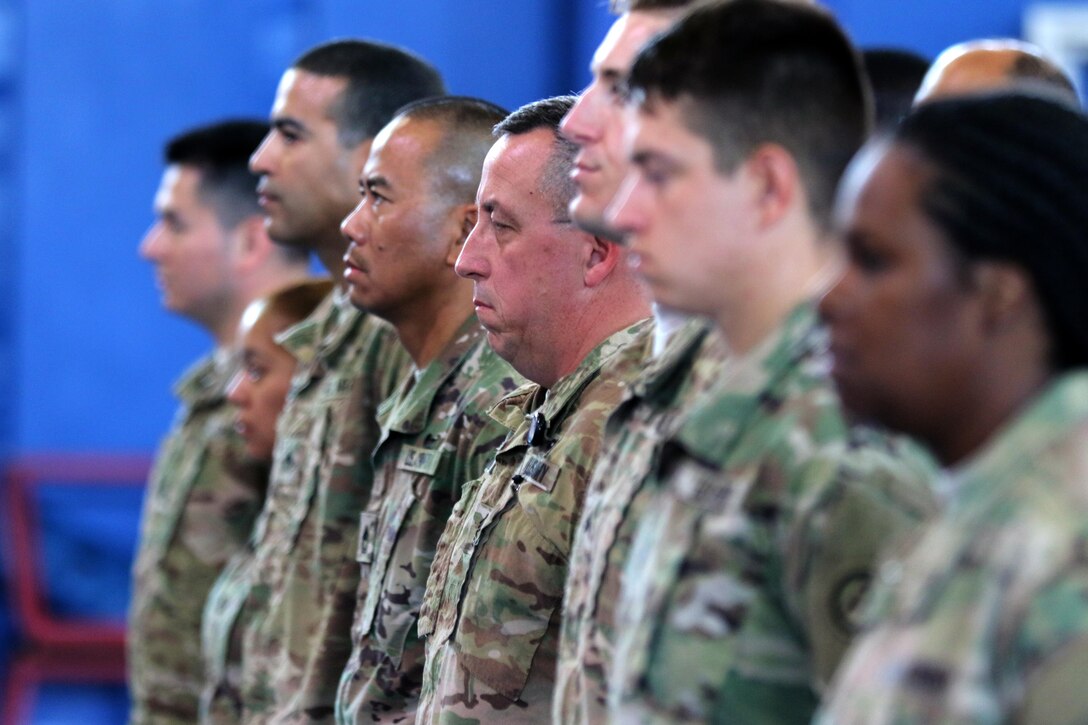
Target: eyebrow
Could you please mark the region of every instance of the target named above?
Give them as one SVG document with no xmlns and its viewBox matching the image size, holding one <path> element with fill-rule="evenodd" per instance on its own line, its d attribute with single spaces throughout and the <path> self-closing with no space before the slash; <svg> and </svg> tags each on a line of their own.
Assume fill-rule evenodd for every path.
<svg viewBox="0 0 1088 725">
<path fill-rule="evenodd" d="M 378 175 L 369 177 L 362 179 L 362 185 L 369 189 L 370 188 L 388 188 L 391 186 L 385 177 Z"/>
<path fill-rule="evenodd" d="M 278 131 L 290 131 L 298 133 L 302 133 L 306 131 L 305 125 L 296 119 L 289 117 L 284 117 L 273 120 L 271 125 Z"/>
<path fill-rule="evenodd" d="M 630 163 L 640 166 L 644 166 L 649 163 L 654 162 L 667 163 L 671 163 L 671 159 L 660 151 L 650 150 L 640 150 L 634 152 L 630 158 Z"/>
</svg>

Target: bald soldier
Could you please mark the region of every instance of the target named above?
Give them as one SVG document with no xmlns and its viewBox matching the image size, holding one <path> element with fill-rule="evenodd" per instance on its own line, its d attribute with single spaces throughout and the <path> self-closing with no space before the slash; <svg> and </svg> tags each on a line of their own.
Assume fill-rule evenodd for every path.
<svg viewBox="0 0 1088 725">
<path fill-rule="evenodd" d="M 925 75 L 914 101 L 916 105 L 930 100 L 967 93 L 1016 87 L 1023 89 L 1046 88 L 1079 106 L 1079 102 L 1074 85 L 1066 73 L 1037 46 L 1014 39 L 986 39 L 970 41 L 951 46 L 940 54 Z"/>
<path fill-rule="evenodd" d="M 535 102 L 514 112 L 495 128 L 499 138 L 487 155 L 478 192 L 479 218 L 456 263 L 457 273 L 473 281 L 475 309 L 493 349 L 531 382 L 500 401 L 490 413 L 508 432 L 482 477 L 467 488 L 440 540 L 420 616 L 419 632 L 428 638 L 419 723 L 514 723 L 547 721 L 551 708 L 562 597 L 572 538 L 588 478 L 598 458 L 602 427 L 637 371 L 649 330 L 649 305 L 621 247 L 571 225 L 567 210 L 573 191 L 569 176 L 575 148 L 558 134 L 558 123 L 574 101 L 570 96 Z"/>
</svg>

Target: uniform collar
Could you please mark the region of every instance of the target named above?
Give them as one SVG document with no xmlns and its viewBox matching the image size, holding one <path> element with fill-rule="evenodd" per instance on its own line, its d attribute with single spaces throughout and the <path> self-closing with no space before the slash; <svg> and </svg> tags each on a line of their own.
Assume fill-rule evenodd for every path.
<svg viewBox="0 0 1088 725">
<path fill-rule="evenodd" d="M 826 366 L 830 363 L 822 353 L 827 349 L 826 333 L 818 324 L 814 304 L 806 302 L 794 309 L 780 326 L 746 356 L 728 358 L 723 368 L 721 379 L 710 392 L 706 403 L 696 408 L 681 426 L 672 442 L 707 465 L 716 466 L 727 459 L 737 440 L 738 433 L 747 428 L 749 419 L 759 408 L 776 405 L 781 383 L 803 365 Z M 814 369 L 814 373 L 828 372 Z"/>
<path fill-rule="evenodd" d="M 358 325 L 364 319 L 364 314 L 352 306 L 346 292 L 338 286 L 327 295 L 309 317 L 276 336 L 276 342 L 289 352 L 296 358 L 300 369 L 313 364 L 315 361 L 326 358 L 338 351 L 351 336 Z"/>
<path fill-rule="evenodd" d="M 530 430 L 536 429 L 543 435 L 558 428 L 574 406 L 581 393 L 618 354 L 632 344 L 638 344 L 638 337 L 646 335 L 652 328 L 652 319 L 644 319 L 609 336 L 595 347 L 581 362 L 574 371 L 562 378 L 547 390 L 536 384 L 528 384 L 514 391 L 496 404 L 489 413 L 491 417 L 512 431 L 523 432 L 527 440 Z M 519 435 L 509 439 L 503 449 L 519 444 L 523 436 Z M 640 357 L 630 364 L 637 364 L 641 361 Z"/>
<path fill-rule="evenodd" d="M 193 363 L 175 384 L 173 389 L 176 397 L 190 408 L 218 403 L 225 399 L 227 387 L 238 367 L 235 354 L 223 348 L 219 348 Z"/>
<path fill-rule="evenodd" d="M 1030 402 L 1025 410 L 1000 430 L 973 456 L 947 472 L 944 483 L 950 509 L 955 509 L 983 498 L 1001 496 L 1003 487 L 996 482 L 1005 481 L 1015 486 L 1020 478 L 1009 473 L 1022 468 L 1024 464 L 1034 465 L 1048 458 L 1047 450 L 1066 438 L 1074 427 L 1088 425 L 1088 372 L 1077 371 L 1064 374 L 1056 378 L 1036 397 Z"/>
<path fill-rule="evenodd" d="M 458 329 L 452 339 L 433 361 L 416 374 L 406 375 L 395 393 L 378 407 L 377 418 L 383 430 L 391 430 L 401 433 L 420 433 L 429 422 L 435 395 L 448 379 L 455 375 L 483 341 L 484 331 L 474 314 L 470 314 Z"/>
</svg>

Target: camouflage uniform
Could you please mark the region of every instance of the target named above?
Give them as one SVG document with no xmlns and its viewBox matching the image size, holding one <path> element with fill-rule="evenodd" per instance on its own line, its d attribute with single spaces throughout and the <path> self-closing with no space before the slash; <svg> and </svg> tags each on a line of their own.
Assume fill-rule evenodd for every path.
<svg viewBox="0 0 1088 725">
<path fill-rule="evenodd" d="M 596 723 L 606 718 L 607 674 L 611 669 L 614 634 L 614 605 L 619 593 L 619 575 L 629 546 L 634 521 L 633 506 L 662 441 L 685 410 L 714 380 L 724 357 L 724 344 L 706 320 L 691 320 L 675 332 L 660 355 L 649 362 L 607 424 L 599 463 L 589 484 L 570 559 L 559 648 L 554 721 L 562 723 Z"/>
<path fill-rule="evenodd" d="M 237 366 L 223 350 L 196 363 L 177 384 L 174 391 L 182 404 L 171 431 L 160 448 L 145 498 L 140 543 L 134 568 L 133 598 L 129 617 L 128 654 L 133 723 L 192 723 L 196 718 L 203 673 L 200 649 L 201 614 L 206 596 L 229 556 L 244 544 L 257 513 L 262 485 L 258 471 L 244 462 L 244 444 L 233 428 L 235 411 L 225 398 L 225 389 Z"/>
<path fill-rule="evenodd" d="M 341 289 L 335 289 L 309 318 L 280 336 L 279 341 L 299 362 L 278 425 L 268 495 L 254 534 L 255 560 L 253 582 L 248 600 L 242 651 L 243 720 L 250 723 L 332 721 L 337 684 L 351 651 L 350 634 L 360 570 L 354 558 L 360 515 L 369 497 L 372 475 L 369 457 L 378 438 L 375 407 L 390 394 L 405 371 L 408 358 L 388 325 L 351 307 Z"/>
<path fill-rule="evenodd" d="M 510 431 L 482 477 L 467 486 L 438 545 L 421 612 L 418 631 L 429 638 L 418 722 L 539 722 L 549 718 L 554 680 L 560 609 L 569 551 L 585 488 L 597 458 L 603 425 L 636 374 L 652 327 L 647 320 L 611 335 L 588 355 L 576 369 L 547 391 L 531 383 L 503 399 L 490 414 Z"/>
<path fill-rule="evenodd" d="M 507 430 L 486 415 L 488 408 L 524 381 L 489 347 L 475 315 L 470 316 L 444 351 L 414 379 L 410 377 L 378 411 L 383 436 L 374 454 L 375 481 L 369 504 L 362 517 L 357 558 L 361 565 L 360 607 L 356 609 L 352 655 L 341 681 L 337 702 L 337 719 L 339 723 L 412 721 L 418 701 L 424 662 L 424 645 L 415 628 L 436 544 L 465 483 L 481 475 Z"/>
<path fill-rule="evenodd" d="M 252 548 L 247 547 L 234 555 L 224 568 L 208 596 L 204 608 L 201 639 L 205 666 L 205 684 L 201 695 L 199 722 L 205 725 L 226 725 L 239 722 L 242 715 L 241 680 L 241 634 L 245 617 L 244 604 L 249 594 L 254 564 Z"/>
<path fill-rule="evenodd" d="M 930 523 L 915 544 L 883 563 L 865 615 L 875 623 L 871 631 L 859 636 L 844 662 L 820 720 L 825 723 L 1001 723 L 1076 724 L 1088 722 L 1088 690 L 1083 683 L 1088 667 L 1088 452 L 1088 373 L 1076 372 L 1059 379 L 947 481 L 949 497 L 942 517 Z"/>
<path fill-rule="evenodd" d="M 808 723 L 816 706 L 816 688 L 832 672 L 852 634 L 851 615 L 880 550 L 894 533 L 907 529 L 932 508 L 927 468 L 921 455 L 897 441 L 845 425 L 829 375 L 825 339 L 808 304 L 796 309 L 770 338 L 744 357 L 729 357 L 717 386 L 665 442 L 646 487 L 648 496 L 630 546 L 616 616 L 617 634 L 609 697 L 610 715 L 624 721 L 686 720 L 756 724 Z"/>
</svg>

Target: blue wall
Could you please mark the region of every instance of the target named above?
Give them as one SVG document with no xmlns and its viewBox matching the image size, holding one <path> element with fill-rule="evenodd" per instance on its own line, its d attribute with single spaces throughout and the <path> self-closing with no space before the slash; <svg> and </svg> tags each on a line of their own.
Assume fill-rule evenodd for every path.
<svg viewBox="0 0 1088 725">
<path fill-rule="evenodd" d="M 7 7 L 15 10 L 10 33 L 0 24 L 0 48 L 18 50 L 8 62 L 0 51 L 0 285 L 0 382 L 12 403 L 0 409 L 0 451 L 150 451 L 167 426 L 174 405 L 168 391 L 172 379 L 208 345 L 200 330 L 161 311 L 149 268 L 135 256 L 136 245 L 151 220 L 150 205 L 160 172 L 161 141 L 184 127 L 231 114 L 266 115 L 280 72 L 298 53 L 321 40 L 350 34 L 408 45 L 440 66 L 453 92 L 483 96 L 509 106 L 583 86 L 590 54 L 609 23 L 603 0 L 407 0 L 380 3 L 360 0 L 71 0 L 58 2 L 0 0 L 0 22 Z M 956 4 L 926 0 L 896 3 L 867 0 L 835 0 L 829 3 L 859 43 L 901 45 L 931 56 L 949 44 L 973 36 L 1018 34 L 1021 0 L 970 0 Z M 18 220 L 6 224 L 15 198 Z"/>
</svg>

